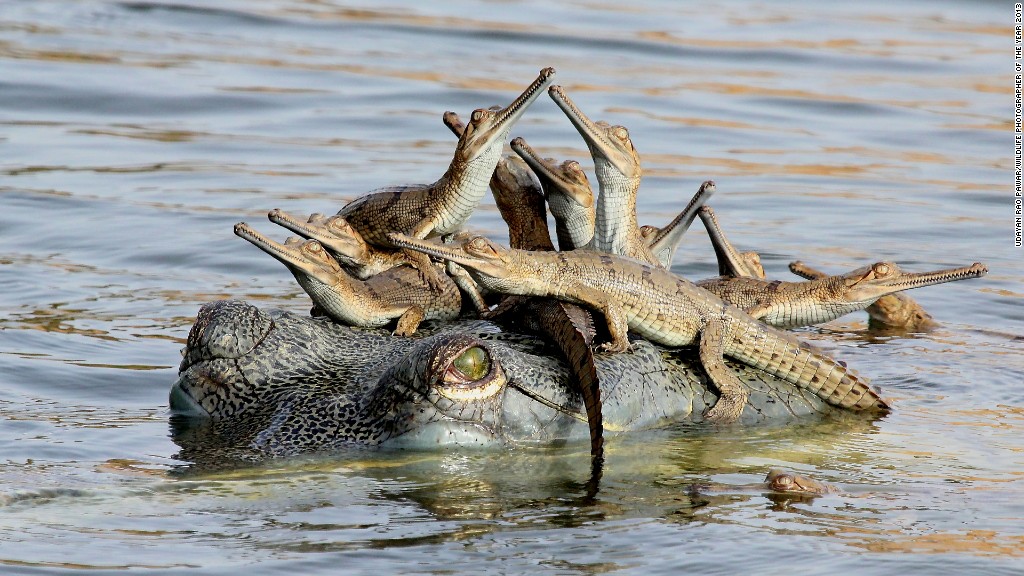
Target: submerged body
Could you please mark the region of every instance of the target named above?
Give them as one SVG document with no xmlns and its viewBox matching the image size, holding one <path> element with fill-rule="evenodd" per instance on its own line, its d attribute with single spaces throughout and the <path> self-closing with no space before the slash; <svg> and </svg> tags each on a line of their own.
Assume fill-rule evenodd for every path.
<svg viewBox="0 0 1024 576">
<path fill-rule="evenodd" d="M 383 330 L 351 328 L 320 318 L 304 317 L 278 310 L 262 310 L 241 301 L 219 301 L 203 306 L 191 331 L 170 400 L 173 411 L 190 418 L 179 436 L 190 457 L 213 457 L 218 454 L 249 458 L 388 444 L 427 447 L 449 444 L 462 446 L 547 442 L 566 439 L 586 439 L 589 434 L 581 398 L 570 384 L 568 369 L 540 339 L 502 331 L 487 321 L 458 321 L 422 328 L 415 338 L 397 338 Z M 639 340 L 630 354 L 597 354 L 595 364 L 600 381 L 605 433 L 655 428 L 682 421 L 700 421 L 715 397 L 693 354 L 667 350 Z M 740 421 L 751 423 L 833 412 L 832 408 L 815 395 L 756 369 L 728 361 L 728 365 L 749 392 Z"/>
</svg>

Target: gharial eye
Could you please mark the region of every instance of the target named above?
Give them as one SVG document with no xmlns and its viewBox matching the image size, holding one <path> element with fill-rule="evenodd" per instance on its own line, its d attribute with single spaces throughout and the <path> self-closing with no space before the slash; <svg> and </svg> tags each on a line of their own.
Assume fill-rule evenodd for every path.
<svg viewBox="0 0 1024 576">
<path fill-rule="evenodd" d="M 454 353 L 459 354 L 445 364 L 444 372 L 437 387 L 437 392 L 452 401 L 459 402 L 480 401 L 493 397 L 502 390 L 507 381 L 500 364 L 493 360 L 485 347 L 478 344 L 472 344 Z"/>
<path fill-rule="evenodd" d="M 619 126 L 615 126 L 612 130 L 612 135 L 621 141 L 625 141 L 629 139 L 628 131 L 625 127 Z"/>
<path fill-rule="evenodd" d="M 475 237 L 470 241 L 468 245 L 470 248 L 479 250 L 488 248 L 488 242 L 482 237 Z"/>
<path fill-rule="evenodd" d="M 472 113 L 471 120 L 474 122 L 478 122 L 482 120 L 485 114 L 485 111 L 481 109 L 477 109 Z"/>
<path fill-rule="evenodd" d="M 889 274 L 891 270 L 890 265 L 883 263 L 879 263 L 874 266 L 874 271 L 877 275 L 884 276 Z"/>
<path fill-rule="evenodd" d="M 316 241 L 310 241 L 306 243 L 305 248 L 309 251 L 313 253 L 320 253 L 322 250 L 322 246 Z"/>
<path fill-rule="evenodd" d="M 466 381 L 475 381 L 480 380 L 487 376 L 491 370 L 491 363 L 489 355 L 487 351 L 480 346 L 474 346 L 467 349 L 458 356 L 452 363 L 452 368 L 458 372 Z"/>
<path fill-rule="evenodd" d="M 784 475 L 776 478 L 775 483 L 782 486 L 788 486 L 793 484 L 793 479 L 789 476 Z"/>
</svg>

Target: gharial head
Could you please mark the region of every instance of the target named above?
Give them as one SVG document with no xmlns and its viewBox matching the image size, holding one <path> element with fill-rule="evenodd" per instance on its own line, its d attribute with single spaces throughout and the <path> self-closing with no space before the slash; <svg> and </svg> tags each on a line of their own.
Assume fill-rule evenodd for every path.
<svg viewBox="0 0 1024 576">
<path fill-rule="evenodd" d="M 555 73 L 554 69 L 549 67 L 541 70 L 537 78 L 511 104 L 503 108 L 498 106 L 474 110 L 461 133 L 455 156 L 466 162 L 470 162 L 482 156 L 487 152 L 499 154 L 511 128 L 523 114 L 528 106 L 535 101 L 543 89 L 549 84 Z M 444 117 L 448 123 L 449 114 L 447 112 Z"/>
<path fill-rule="evenodd" d="M 457 238 L 457 243 L 449 244 L 441 244 L 425 240 L 421 240 L 399 233 L 389 233 L 388 238 L 397 246 L 417 251 L 465 266 L 476 279 L 502 279 L 508 276 L 510 271 L 516 266 L 518 251 L 505 248 L 482 236 L 471 236 L 467 235 Z"/>
<path fill-rule="evenodd" d="M 288 238 L 283 244 L 274 241 L 257 232 L 245 223 L 237 223 L 234 229 L 236 235 L 246 240 L 281 262 L 301 280 L 301 276 L 314 278 L 324 284 L 331 285 L 336 283 L 341 275 L 345 274 L 340 265 L 324 248 L 317 240 L 303 240 L 293 237 Z"/>
<path fill-rule="evenodd" d="M 767 488 L 775 492 L 812 496 L 823 495 L 833 491 L 833 489 L 828 485 L 808 477 L 777 469 L 771 469 L 766 476 L 765 483 Z"/>
<path fill-rule="evenodd" d="M 571 200 L 580 206 L 588 208 L 594 204 L 594 195 L 588 179 L 580 164 L 574 160 L 567 160 L 557 165 L 554 160 L 543 158 L 532 149 L 522 137 L 517 137 L 511 141 L 510 145 L 513 151 L 527 163 L 539 179 L 550 202 L 553 195 L 558 195 Z"/>
<path fill-rule="evenodd" d="M 178 378 L 170 393 L 171 412 L 190 421 L 192 429 L 210 433 L 175 435 L 188 456 L 206 457 L 212 444 L 255 457 L 322 451 L 346 446 L 389 444 L 430 449 L 447 443 L 466 446 L 543 439 L 565 431 L 569 422 L 582 434 L 587 431 L 557 359 L 541 355 L 543 347 L 530 338 L 502 334 L 486 323 L 463 322 L 452 329 L 415 339 L 395 338 L 383 331 L 369 331 L 303 317 L 278 310 L 260 310 L 242 301 L 219 301 L 204 305 L 189 336 Z M 538 378 L 534 370 L 551 376 Z M 532 372 L 531 378 L 516 376 Z"/>
<path fill-rule="evenodd" d="M 849 302 L 870 302 L 888 294 L 914 288 L 984 276 L 989 271 L 985 265 L 977 262 L 967 267 L 953 268 L 921 273 L 904 272 L 894 262 L 878 262 L 841 275 L 845 291 L 842 296 Z"/>
<path fill-rule="evenodd" d="M 306 222 L 302 222 L 279 209 L 273 209 L 268 214 L 268 219 L 308 239 L 316 240 L 328 250 L 345 265 L 357 266 L 365 262 L 368 256 L 369 248 L 361 236 L 342 216 L 334 215 L 327 217 L 321 214 L 315 213 L 310 216 Z"/>
<path fill-rule="evenodd" d="M 603 170 L 610 166 L 626 178 L 632 180 L 639 180 L 642 174 L 639 156 L 634 147 L 627 129 L 620 125 L 611 125 L 603 121 L 595 122 L 589 119 L 572 101 L 561 86 L 552 86 L 549 90 L 549 94 L 555 102 L 563 111 L 587 143 L 595 163 L 595 168 L 600 179 Z"/>
<path fill-rule="evenodd" d="M 492 192 L 497 200 L 502 199 L 508 199 L 518 194 L 531 193 L 541 194 L 541 189 L 526 163 L 517 157 L 508 156 L 501 159 L 495 170 L 494 177 L 491 182 Z"/>
</svg>

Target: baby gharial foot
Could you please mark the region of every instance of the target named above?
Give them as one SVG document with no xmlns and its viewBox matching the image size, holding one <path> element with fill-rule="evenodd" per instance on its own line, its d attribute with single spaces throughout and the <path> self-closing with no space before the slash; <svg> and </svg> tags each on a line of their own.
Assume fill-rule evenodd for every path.
<svg viewBox="0 0 1024 576">
<path fill-rule="evenodd" d="M 418 306 L 412 306 L 399 318 L 393 335 L 405 337 L 413 336 L 424 317 L 424 310 Z"/>
<path fill-rule="evenodd" d="M 431 290 L 437 292 L 442 292 L 447 288 L 447 283 L 444 272 L 435 267 L 430 259 L 430 257 L 423 253 L 405 249 L 403 250 L 408 260 L 419 272 L 421 277 L 428 285 Z"/>
<path fill-rule="evenodd" d="M 610 341 L 600 344 L 596 347 L 599 352 L 618 353 L 625 352 L 632 349 L 632 344 L 625 338 Z"/>
<path fill-rule="evenodd" d="M 705 411 L 703 416 L 706 421 L 716 424 L 726 424 L 738 421 L 746 404 L 748 394 L 732 394 L 730 395 L 722 394 L 714 406 Z"/>
</svg>

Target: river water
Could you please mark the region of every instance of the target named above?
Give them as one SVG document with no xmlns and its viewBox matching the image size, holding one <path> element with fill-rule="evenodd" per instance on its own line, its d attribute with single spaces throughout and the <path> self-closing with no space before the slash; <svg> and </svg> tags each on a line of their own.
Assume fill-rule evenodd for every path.
<svg viewBox="0 0 1024 576">
<path fill-rule="evenodd" d="M 6 0 L 0 14 L 0 574 L 244 573 L 533 573 L 870 574 L 1007 573 L 1024 571 L 1024 302 L 1022 250 L 1013 246 L 1012 137 L 1012 6 L 1003 2 L 724 3 L 491 1 L 342 3 L 331 0 L 136 2 Z M 942 326 L 925 334 L 872 332 L 861 313 L 800 334 L 853 365 L 896 399 L 895 413 L 873 422 L 857 418 L 704 431 L 668 430 L 610 438 L 604 477 L 596 497 L 588 497 L 586 445 L 483 451 L 353 453 L 280 461 L 223 473 L 190 468 L 170 438 L 167 398 L 186 333 L 201 303 L 230 296 L 302 312 L 309 302 L 284 267 L 232 235 L 232 224 L 245 219 L 269 232 L 265 211 L 328 212 L 376 186 L 436 180 L 450 160 L 454 142 L 439 117 L 510 101 L 545 65 L 589 115 L 627 126 L 645 165 L 638 209 L 641 223 L 666 223 L 706 178 L 719 184 L 712 205 L 739 248 L 760 250 L 771 278 L 791 279 L 785 265 L 796 258 L 836 273 L 884 258 L 920 271 L 984 261 L 988 277 L 913 292 Z M 558 109 L 544 96 L 514 130 L 540 151 L 590 164 L 584 145 Z M 787 503 L 747 488 L 776 465 L 838 484 L 844 494 Z M 695 279 L 713 275 L 715 258 L 699 224 L 685 237 L 673 270 Z M 489 197 L 469 226 L 506 240 Z M 698 496 L 688 490 L 694 482 L 713 486 Z"/>
</svg>

